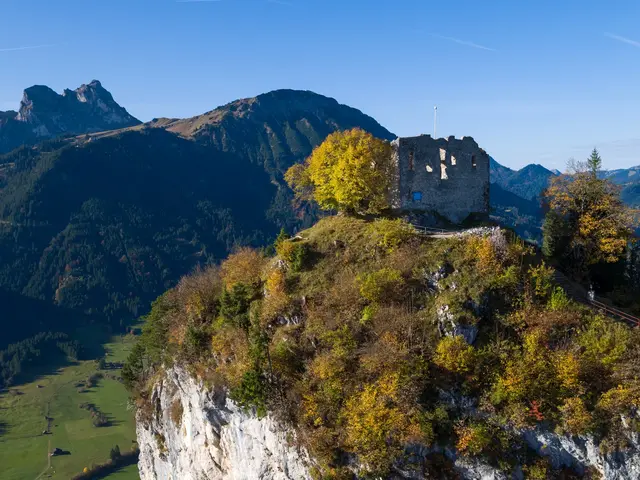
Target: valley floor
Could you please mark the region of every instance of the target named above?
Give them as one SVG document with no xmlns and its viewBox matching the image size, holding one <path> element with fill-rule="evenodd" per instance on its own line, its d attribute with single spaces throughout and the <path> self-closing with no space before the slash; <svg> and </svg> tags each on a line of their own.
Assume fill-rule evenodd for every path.
<svg viewBox="0 0 640 480">
<path fill-rule="evenodd" d="M 82 472 L 84 468 L 107 461 L 112 447 L 118 445 L 122 453 L 128 452 L 133 446 L 136 438 L 133 412 L 127 409 L 128 394 L 124 386 L 118 381 L 110 377 L 119 377 L 120 370 L 100 370 L 104 377 L 98 381 L 97 385 L 81 393 L 77 384 L 98 371 L 96 361 L 84 361 L 59 369 L 56 373 L 39 377 L 31 383 L 14 386 L 8 391 L 0 392 L 0 477 L 4 480 L 24 480 L 49 478 L 66 480 Z M 113 338 L 111 343 L 105 345 L 106 362 L 123 362 L 135 340 L 133 336 L 119 336 Z M 86 403 L 94 404 L 98 410 L 106 415 L 109 421 L 109 426 L 99 427 L 93 426 L 90 412 L 79 405 Z M 110 480 L 138 480 L 137 465 L 130 465 L 106 477 Z M 56 448 L 70 453 L 49 458 L 48 452 Z M 43 434 L 47 427 L 50 423 L 50 434 Z"/>
</svg>

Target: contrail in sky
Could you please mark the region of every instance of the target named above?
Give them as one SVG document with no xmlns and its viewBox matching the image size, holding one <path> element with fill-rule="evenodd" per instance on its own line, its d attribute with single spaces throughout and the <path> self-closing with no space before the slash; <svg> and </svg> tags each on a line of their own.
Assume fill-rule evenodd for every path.
<svg viewBox="0 0 640 480">
<path fill-rule="evenodd" d="M 609 33 L 605 33 L 605 36 L 618 41 L 629 44 L 638 48 L 640 48 L 640 41 L 636 41 L 625 37 Z"/>
<path fill-rule="evenodd" d="M 431 36 L 437 38 L 449 41 L 463 45 L 479 49 L 490 51 L 496 51 L 495 49 L 491 48 L 468 41 L 452 37 L 444 36 L 436 34 L 431 34 Z"/>
<path fill-rule="evenodd" d="M 55 44 L 49 44 L 47 45 L 25 46 L 16 47 L 8 48 L 0 48 L 0 52 L 10 52 L 14 51 L 31 50 L 35 49 L 48 48 L 58 46 Z"/>
</svg>

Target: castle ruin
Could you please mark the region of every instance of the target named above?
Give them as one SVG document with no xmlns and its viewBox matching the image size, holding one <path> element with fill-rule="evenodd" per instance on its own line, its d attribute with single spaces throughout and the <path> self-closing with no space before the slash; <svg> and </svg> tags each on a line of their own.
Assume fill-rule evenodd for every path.
<svg viewBox="0 0 640 480">
<path fill-rule="evenodd" d="M 489 209 L 490 168 L 489 155 L 469 136 L 458 140 L 454 137 L 434 139 L 428 134 L 415 137 L 399 138 L 392 142 L 393 152 L 393 160 L 396 166 L 396 177 L 393 182 L 391 204 L 394 209 L 402 211 L 425 212 L 436 212 L 454 223 L 460 223 L 472 214 L 488 215 Z"/>
</svg>

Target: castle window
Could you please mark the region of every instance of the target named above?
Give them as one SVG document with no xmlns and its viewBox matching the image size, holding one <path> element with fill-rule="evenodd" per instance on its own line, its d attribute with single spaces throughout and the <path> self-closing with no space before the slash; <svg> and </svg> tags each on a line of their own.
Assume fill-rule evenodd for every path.
<svg viewBox="0 0 640 480">
<path fill-rule="evenodd" d="M 452 155 L 451 158 L 451 163 L 454 167 L 455 166 L 457 161 L 456 162 L 456 157 Z"/>
<path fill-rule="evenodd" d="M 413 202 L 421 202 L 422 200 L 422 192 L 417 191 L 412 193 L 412 198 Z"/>
<path fill-rule="evenodd" d="M 414 153 L 412 149 L 409 153 L 409 170 L 412 171 L 414 170 Z"/>
<path fill-rule="evenodd" d="M 447 167 L 445 162 L 441 162 L 441 180 L 446 180 L 448 179 L 447 170 L 446 172 Z"/>
<path fill-rule="evenodd" d="M 477 156 L 473 155 L 471 157 L 472 168 L 473 167 L 475 168 L 477 165 L 476 161 L 476 157 Z"/>
<path fill-rule="evenodd" d="M 428 173 L 432 173 L 433 172 L 433 168 L 429 165 L 426 165 L 426 170 Z"/>
<path fill-rule="evenodd" d="M 441 160 L 440 165 L 441 180 L 446 180 L 448 179 L 447 170 L 446 172 L 447 167 L 446 162 L 446 151 L 442 149 L 440 149 L 440 156 Z"/>
</svg>

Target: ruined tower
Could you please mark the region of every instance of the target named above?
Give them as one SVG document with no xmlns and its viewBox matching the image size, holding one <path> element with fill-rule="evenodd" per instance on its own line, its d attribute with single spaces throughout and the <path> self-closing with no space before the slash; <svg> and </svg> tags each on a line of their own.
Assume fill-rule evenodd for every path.
<svg viewBox="0 0 640 480">
<path fill-rule="evenodd" d="M 489 214 L 490 167 L 488 154 L 469 136 L 458 140 L 453 137 L 434 139 L 428 134 L 415 137 L 399 138 L 392 142 L 393 152 L 393 160 L 396 166 L 396 177 L 393 182 L 391 204 L 395 210 L 426 212 L 435 212 L 455 223 L 459 223 L 472 214 Z"/>
</svg>

